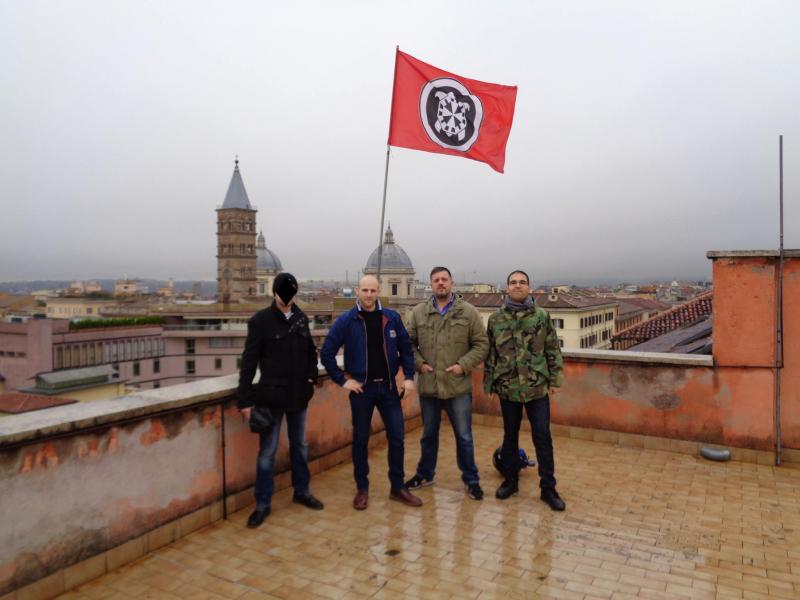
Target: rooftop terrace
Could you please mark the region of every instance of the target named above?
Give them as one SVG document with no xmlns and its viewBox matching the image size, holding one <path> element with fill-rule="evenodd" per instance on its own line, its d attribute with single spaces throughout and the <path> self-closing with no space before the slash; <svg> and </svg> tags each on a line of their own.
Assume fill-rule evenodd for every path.
<svg viewBox="0 0 800 600">
<path fill-rule="evenodd" d="M 457 469 L 452 438 L 444 432 L 436 484 L 419 492 L 425 503 L 419 510 L 388 501 L 385 447 L 374 448 L 370 457 L 373 472 L 370 509 L 360 513 L 350 507 L 353 489 L 351 464 L 342 464 L 314 476 L 312 489 L 327 505 L 318 513 L 291 503 L 290 488 L 276 494 L 272 514 L 257 531 L 244 528 L 249 508 L 232 514 L 228 521 L 218 521 L 60 597 L 64 600 L 151 598 L 217 600 L 419 598 L 441 599 L 536 598 L 582 599 L 599 598 L 800 598 L 800 470 L 737 462 L 709 463 L 695 456 L 556 436 L 554 441 L 560 489 L 569 506 L 565 513 L 553 513 L 535 497 L 538 483 L 535 472 L 523 472 L 520 494 L 505 502 L 488 495 L 482 503 L 466 499 Z M 482 425 L 475 428 L 476 452 L 485 488 L 491 493 L 501 480 L 489 458 L 502 437 L 502 429 Z M 417 462 L 419 428 L 407 436 L 407 467 Z M 523 445 L 532 451 L 529 436 Z"/>
<path fill-rule="evenodd" d="M 380 420 L 373 421 L 372 500 L 365 514 L 351 509 L 350 412 L 345 391 L 324 378 L 309 407 L 307 436 L 313 489 L 328 505 L 320 514 L 289 503 L 286 440 L 279 449 L 276 509 L 260 530 L 242 528 L 251 503 L 257 441 L 235 410 L 235 375 L 113 398 L 0 418 L 0 600 L 165 598 L 485 598 L 783 598 L 800 598 L 800 315 L 800 252 L 784 268 L 783 356 L 776 345 L 776 259 L 771 253 L 714 255 L 714 356 L 699 356 L 585 350 L 565 352 L 565 385 L 552 407 L 559 488 L 568 504 L 566 513 L 554 514 L 535 498 L 535 473 L 525 472 L 520 495 L 502 503 L 491 496 L 500 479 L 490 465 L 491 453 L 503 437 L 497 401 L 482 392 L 480 367 L 472 373 L 477 457 L 488 497 L 481 503 L 466 498 L 459 482 L 448 425 L 443 425 L 437 485 L 419 492 L 426 504 L 419 510 L 388 502 Z M 405 466 L 410 471 L 418 457 L 419 407 L 414 393 L 403 399 L 408 434 Z M 733 461 L 713 464 L 697 457 L 700 446 L 729 447 Z"/>
</svg>

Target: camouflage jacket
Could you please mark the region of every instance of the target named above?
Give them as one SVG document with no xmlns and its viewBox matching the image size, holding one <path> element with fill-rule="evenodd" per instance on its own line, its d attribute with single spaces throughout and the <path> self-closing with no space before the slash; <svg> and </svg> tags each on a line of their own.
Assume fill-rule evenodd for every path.
<svg viewBox="0 0 800 600">
<path fill-rule="evenodd" d="M 563 379 L 563 362 L 557 336 L 548 313 L 543 309 L 534 305 L 531 309 L 516 312 L 504 307 L 491 315 L 488 322 L 489 354 L 485 363 L 484 388 L 487 393 L 496 393 L 508 400 L 523 402 L 545 396 L 549 387 L 560 387 Z"/>
</svg>

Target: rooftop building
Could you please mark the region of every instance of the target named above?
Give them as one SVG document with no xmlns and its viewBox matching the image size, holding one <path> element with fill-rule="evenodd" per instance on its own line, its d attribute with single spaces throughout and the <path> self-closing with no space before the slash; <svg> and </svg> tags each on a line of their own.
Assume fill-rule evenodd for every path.
<svg viewBox="0 0 800 600">
<path fill-rule="evenodd" d="M 613 337 L 614 349 L 624 350 L 632 347 L 667 333 L 682 329 L 710 318 L 712 311 L 712 292 L 708 292 L 696 298 L 673 308 L 637 325 L 621 331 Z"/>
<path fill-rule="evenodd" d="M 395 242 L 393 231 L 389 223 L 384 236 L 383 245 L 376 248 L 369 256 L 363 271 L 364 275 L 375 275 L 380 264 L 381 296 L 389 298 L 396 298 L 405 299 L 415 297 L 415 271 L 407 252 Z"/>
</svg>

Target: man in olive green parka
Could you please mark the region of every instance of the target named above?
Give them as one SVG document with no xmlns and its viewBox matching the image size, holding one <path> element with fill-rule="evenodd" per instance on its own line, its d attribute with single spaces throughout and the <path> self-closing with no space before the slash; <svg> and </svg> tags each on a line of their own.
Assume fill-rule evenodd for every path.
<svg viewBox="0 0 800 600">
<path fill-rule="evenodd" d="M 431 273 L 432 297 L 413 308 L 407 316 L 407 329 L 414 349 L 415 369 L 419 374 L 418 386 L 424 430 L 421 440 L 421 456 L 415 475 L 405 484 L 410 490 L 433 484 L 437 460 L 441 411 L 446 410 L 455 435 L 457 461 L 468 496 L 476 501 L 483 498 L 475 459 L 471 425 L 472 413 L 472 391 L 471 372 L 487 357 L 488 341 L 481 317 L 473 306 L 452 292 L 453 280 L 447 267 L 435 267 Z"/>
</svg>

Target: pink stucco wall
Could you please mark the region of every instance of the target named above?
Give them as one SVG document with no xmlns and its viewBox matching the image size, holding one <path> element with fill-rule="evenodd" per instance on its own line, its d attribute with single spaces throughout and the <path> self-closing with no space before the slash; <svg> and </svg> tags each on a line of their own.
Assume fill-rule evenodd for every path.
<svg viewBox="0 0 800 600">
<path fill-rule="evenodd" d="M 197 402 L 168 413 L 136 418 L 88 430 L 78 429 L 62 437 L 35 439 L 23 445 L 10 445 L 0 436 L 0 513 L 4 525 L 0 529 L 0 595 L 141 535 L 161 525 L 222 498 L 221 404 L 203 405 L 202 382 L 148 393 L 156 399 L 160 394 L 182 403 L 199 393 Z M 349 400 L 345 391 L 324 378 L 309 406 L 307 437 L 311 461 L 350 445 L 352 434 Z M 234 492 L 248 488 L 254 482 L 257 440 L 240 416 L 229 390 L 221 399 L 225 407 L 227 491 Z M 288 469 L 288 446 L 284 425 L 277 463 L 278 472 Z M 403 401 L 407 420 L 419 415 L 417 397 L 411 393 Z M 383 426 L 376 412 L 372 430 L 380 431 Z M 80 404 L 69 409 L 80 411 Z"/>
</svg>

